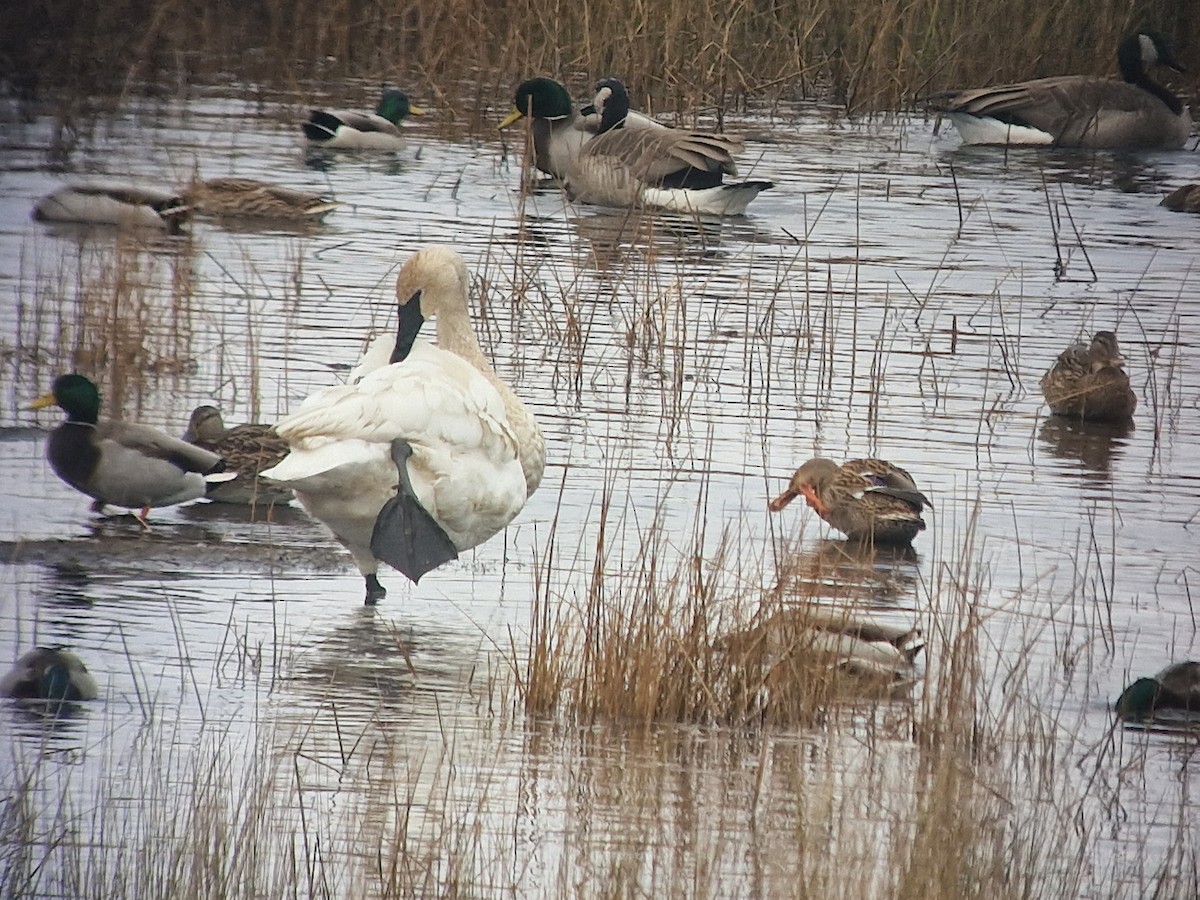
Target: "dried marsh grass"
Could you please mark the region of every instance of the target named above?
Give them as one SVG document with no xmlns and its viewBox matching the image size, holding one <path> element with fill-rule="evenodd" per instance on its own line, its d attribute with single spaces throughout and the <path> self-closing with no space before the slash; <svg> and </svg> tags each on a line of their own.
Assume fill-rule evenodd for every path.
<svg viewBox="0 0 1200 900">
<path fill-rule="evenodd" d="M 134 415 L 143 408 L 148 387 L 158 379 L 180 377 L 196 369 L 193 346 L 195 283 L 190 243 L 174 241 L 165 252 L 134 237 L 122 235 L 110 243 L 83 243 L 55 258 L 40 256 L 36 270 L 22 278 L 22 294 L 12 346 L 4 348 L 3 356 L 14 393 L 14 407 L 22 405 L 38 392 L 44 392 L 58 374 L 76 370 L 97 380 L 107 407 L 115 417 L 123 410 Z"/>
<path fill-rule="evenodd" d="M 650 7 L 629 0 L 572 5 L 533 0 L 454 0 L 434 5 L 400 7 L 350 0 L 333 4 L 260 2 L 217 10 L 149 0 L 122 0 L 96 8 L 55 0 L 24 16 L 19 5 L 0 15 L 0 27 L 17 36 L 8 65 L 16 72 L 36 72 L 48 83 L 122 91 L 132 80 L 166 74 L 169 80 L 232 68 L 244 76 L 290 82 L 298 73 L 324 76 L 345 74 L 422 86 L 447 103 L 455 118 L 476 122 L 481 104 L 507 100 L 517 80 L 535 73 L 551 73 L 580 88 L 601 75 L 618 74 L 630 82 L 636 103 L 659 114 L 685 110 L 684 121 L 709 108 L 721 115 L 750 98 L 815 97 L 833 100 L 853 110 L 880 110 L 906 105 L 930 90 L 1049 74 L 1113 72 L 1116 41 L 1133 27 L 1155 27 L 1183 49 L 1185 64 L 1200 42 L 1189 0 L 1152 0 L 1134 5 L 1125 0 L 1077 0 L 1049 5 L 1023 0 L 950 7 L 932 0 L 824 0 L 762 4 L 710 0 L 662 1 Z M 491 86 L 491 96 L 457 99 L 454 84 L 464 77 Z"/>
</svg>

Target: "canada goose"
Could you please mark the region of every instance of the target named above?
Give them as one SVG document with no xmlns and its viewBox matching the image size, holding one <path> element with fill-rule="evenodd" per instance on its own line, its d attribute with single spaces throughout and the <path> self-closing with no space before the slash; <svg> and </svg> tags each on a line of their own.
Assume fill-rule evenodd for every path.
<svg viewBox="0 0 1200 900">
<path fill-rule="evenodd" d="M 1200 713 L 1200 662 L 1187 661 L 1169 665 L 1152 678 L 1139 678 L 1123 690 L 1115 705 L 1115 711 L 1120 718 L 1128 720 L 1151 719 L 1158 710 L 1175 710 Z"/>
<path fill-rule="evenodd" d="M 536 77 L 524 81 L 517 87 L 512 110 L 498 126 L 499 130 L 508 128 L 524 117 L 530 117 L 533 140 L 535 166 L 540 171 L 559 179 L 565 179 L 581 148 L 599 132 L 600 116 L 596 114 L 584 115 L 575 109 L 569 94 L 561 83 L 546 77 Z M 642 114 L 630 112 L 626 127 L 650 128 L 668 130 L 665 126 Z"/>
<path fill-rule="evenodd" d="M 1118 61 L 1122 80 L 1084 76 L 1060 76 L 969 90 L 940 92 L 931 96 L 931 107 L 948 114 L 966 144 L 1031 144 L 1089 148 L 1181 148 L 1191 133 L 1191 119 L 1179 98 L 1147 75 L 1146 69 L 1158 63 L 1176 71 L 1183 71 L 1160 35 L 1152 32 L 1139 32 L 1127 37 L 1118 45 Z"/>
<path fill-rule="evenodd" d="M 100 396 L 95 384 L 79 374 L 67 374 L 55 379 L 52 392 L 36 399 L 29 408 L 35 410 L 57 405 L 68 413 L 65 421 L 52 432 L 47 443 L 47 457 L 55 473 L 70 486 L 94 499 L 93 509 L 99 512 L 107 504 L 133 509 L 139 522 L 147 528 L 146 516 L 151 508 L 172 505 L 203 497 L 210 482 L 229 480 L 234 475 L 221 475 L 225 462 L 217 455 L 148 426 L 99 418 Z"/>
<path fill-rule="evenodd" d="M 252 218 L 297 221 L 319 221 L 339 204 L 310 191 L 299 190 L 252 179 L 225 177 L 192 182 L 182 192 L 189 206 L 197 212 L 216 217 L 231 218 Z"/>
<path fill-rule="evenodd" d="M 1095 332 L 1090 344 L 1076 343 L 1062 352 L 1051 369 L 1041 379 L 1042 389 L 1052 414 L 1088 421 L 1125 421 L 1132 417 L 1138 401 L 1130 385 L 1130 380 L 1123 368 L 1124 360 L 1119 351 L 1115 334 L 1110 331 Z"/>
<path fill-rule="evenodd" d="M 769 509 L 775 513 L 788 505 L 796 496 L 804 495 L 809 506 L 826 522 L 852 539 L 884 544 L 908 544 L 926 525 L 920 514 L 925 506 L 933 506 L 926 496 L 919 491 L 908 472 L 884 460 L 864 459 L 849 461 L 840 466 L 831 460 L 817 457 L 806 462 L 795 472 L 786 490 L 770 502 Z"/>
<path fill-rule="evenodd" d="M 1195 213 L 1200 212 L 1200 184 L 1189 184 L 1174 190 L 1163 199 L 1160 204 L 1170 210 Z"/>
<path fill-rule="evenodd" d="M 630 97 L 621 81 L 610 78 L 598 82 L 593 107 L 600 117 L 599 134 L 581 149 L 567 177 L 567 191 L 578 201 L 616 207 L 646 205 L 679 212 L 740 215 L 759 192 L 773 186 L 771 181 L 757 180 L 726 185 L 724 175 L 737 175 L 733 158 L 745 148 L 742 136 L 690 132 L 664 128 L 626 128 Z"/>
<path fill-rule="evenodd" d="M 141 228 L 163 229 L 177 234 L 191 213 L 183 197 L 168 191 L 125 184 L 95 182 L 68 185 L 38 200 L 33 209 L 33 218 L 40 221 L 108 225 Z"/>
<path fill-rule="evenodd" d="M 411 103 L 407 94 L 393 88 L 384 91 L 374 113 L 336 110 L 312 110 L 309 119 L 300 125 L 307 140 L 322 147 L 356 149 L 397 149 L 403 146 L 403 137 L 399 125 L 409 115 L 422 116 L 425 111 Z"/>
<path fill-rule="evenodd" d="M 226 471 L 236 473 L 236 479 L 209 487 L 207 498 L 214 502 L 237 504 L 265 505 L 289 502 L 293 495 L 290 490 L 264 481 L 258 477 L 260 472 L 279 463 L 288 454 L 288 445 L 270 426 L 254 423 L 226 428 L 219 409 L 210 405 L 202 405 L 193 410 L 183 440 L 219 455 L 225 461 Z"/>
<path fill-rule="evenodd" d="M 490 366 L 475 336 L 468 309 L 469 273 L 461 256 L 447 247 L 433 246 L 418 251 L 402 266 L 397 283 L 399 321 L 390 356 L 380 359 L 377 341 L 356 370 L 357 381 L 318 392 L 275 428 L 291 447 L 289 456 L 261 476 L 292 487 L 301 503 L 349 549 L 365 581 L 367 604 L 375 603 L 387 594 L 376 575 L 379 561 L 387 562 L 413 581 L 505 528 L 540 482 L 544 465 L 544 440 L 532 415 Z M 437 317 L 437 346 L 416 339 L 425 317 Z"/>
<path fill-rule="evenodd" d="M 95 699 L 99 693 L 97 683 L 78 656 L 66 650 L 38 647 L 22 655 L 11 670 L 0 679 L 0 696 L 19 699 L 39 699 L 57 701 L 82 701 Z"/>
</svg>

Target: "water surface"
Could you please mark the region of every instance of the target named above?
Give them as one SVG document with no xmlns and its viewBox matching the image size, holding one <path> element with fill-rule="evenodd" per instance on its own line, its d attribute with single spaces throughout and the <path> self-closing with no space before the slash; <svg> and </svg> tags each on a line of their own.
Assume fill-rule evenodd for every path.
<svg viewBox="0 0 1200 900">
<path fill-rule="evenodd" d="M 1064 770 L 1047 790 L 1013 788 L 1011 822 L 1035 845 L 1047 810 L 1083 821 L 1072 890 L 1091 896 L 1141 896 L 1180 851 L 1177 823 L 1197 814 L 1178 735 L 1112 731 L 1109 704 L 1130 677 L 1200 653 L 1191 600 L 1200 491 L 1191 461 L 1200 436 L 1194 220 L 1156 205 L 1194 171 L 1189 153 L 1099 154 L 966 148 L 919 117 L 850 122 L 804 106 L 734 124 L 755 134 L 743 173 L 776 181 L 743 219 L 701 222 L 571 206 L 553 189 L 521 197 L 519 153 L 486 135 L 451 140 L 435 119 L 409 122 L 406 149 L 375 155 L 306 153 L 291 115 L 304 101 L 231 87 L 171 100 L 131 100 L 83 137 L 64 173 L 47 161 L 51 119 L 8 126 L 0 149 L 1 542 L 0 659 L 39 643 L 72 645 L 102 683 L 102 699 L 54 722 L 9 704 L 0 709 L 6 780 L 33 785 L 33 806 L 98 848 L 90 873 L 53 853 L 33 891 L 69 895 L 72 878 L 111 878 L 115 893 L 156 893 L 122 864 L 121 849 L 182 838 L 170 810 L 206 808 L 215 822 L 242 821 L 235 797 L 270 810 L 295 860 L 209 862 L 267 893 L 317 858 L 327 881 L 311 893 L 380 892 L 382 858 L 422 892 L 585 892 L 780 895 L 813 870 L 795 836 L 815 820 L 840 858 L 884 865 L 889 847 L 902 846 L 920 800 L 906 790 L 918 760 L 905 703 L 825 728 L 743 733 L 665 725 L 651 734 L 523 719 L 514 687 L 539 577 L 567 610 L 588 589 L 602 504 L 611 504 L 605 568 L 618 581 L 657 525 L 666 569 L 688 556 L 699 516 L 712 554 L 722 533 L 735 535 L 739 570 L 726 573 L 744 597 L 789 567 L 813 596 L 845 596 L 849 583 L 882 619 L 919 624 L 932 639 L 922 670 L 932 680 L 947 660 L 936 651 L 959 611 L 960 581 L 979 606 L 981 667 L 995 703 L 1030 702 Z M 391 327 L 397 266 L 414 250 L 438 241 L 461 250 L 476 276 L 475 321 L 497 368 L 536 412 L 547 440 L 547 477 L 506 533 L 410 587 L 389 571 L 387 602 L 364 610 L 360 575 L 330 535 L 296 509 L 264 522 L 202 504 L 155 511 L 149 534 L 124 517 L 100 521 L 44 464 L 43 439 L 58 417 L 21 408 L 73 365 L 103 381 L 109 408 L 179 433 L 196 404 L 218 403 L 229 422 L 276 419 L 345 374 L 370 337 Z M 181 184 L 193 175 L 256 177 L 331 193 L 343 204 L 319 229 L 237 228 L 199 219 L 181 239 L 47 226 L 29 220 L 33 200 L 79 174 Z M 878 454 L 907 467 L 936 505 L 914 555 L 864 562 L 800 504 L 772 517 L 765 507 L 797 465 L 817 453 L 839 459 Z M 1133 428 L 1087 429 L 1047 418 L 1037 381 L 1064 346 L 1103 327 L 1117 330 L 1140 401 Z M 870 866 L 844 866 L 844 881 L 802 880 L 827 895 L 876 895 L 891 883 Z M 100 826 L 113 791 L 122 798 L 128 835 Z M 914 702 L 937 705 L 933 689 L 919 684 Z"/>
</svg>

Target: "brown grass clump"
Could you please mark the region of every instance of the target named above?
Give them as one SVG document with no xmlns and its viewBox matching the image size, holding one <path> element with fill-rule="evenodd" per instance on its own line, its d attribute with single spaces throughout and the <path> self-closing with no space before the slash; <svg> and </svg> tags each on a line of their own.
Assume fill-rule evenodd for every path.
<svg viewBox="0 0 1200 900">
<path fill-rule="evenodd" d="M 629 82 L 636 104 L 661 113 L 715 107 L 719 114 L 750 100 L 803 97 L 831 100 L 854 110 L 882 110 L 907 104 L 930 90 L 1067 72 L 1112 73 L 1117 40 L 1135 26 L 1162 30 L 1191 64 L 1200 50 L 1200 32 L 1189 0 L 1152 0 L 1134 5 L 1124 0 L 1072 0 L 1052 5 L 1027 0 L 949 6 L 932 0 L 817 0 L 813 2 L 731 3 L 726 0 L 663 0 L 652 7 L 624 0 L 600 4 L 565 4 L 534 0 L 451 0 L 437 4 L 399 6 L 350 0 L 335 4 L 270 0 L 218 7 L 169 3 L 164 0 L 118 0 L 101 6 L 52 0 L 35 7 L 10 3 L 0 14 L 0 29 L 13 36 L 2 74 L 35 72 L 44 82 L 74 89 L 77 96 L 124 92 L 133 81 L 169 74 L 176 83 L 219 70 L 290 84 L 299 76 L 349 75 L 400 83 L 451 108 L 456 120 L 471 119 L 473 109 L 507 100 L 516 82 L 531 74 L 550 73 L 584 89 L 596 77 L 616 73 Z M 477 83 L 463 98 L 453 85 L 466 78 Z"/>
<path fill-rule="evenodd" d="M 525 661 L 512 667 L 522 673 L 525 711 L 538 717 L 564 712 L 577 721 L 615 720 L 645 726 L 663 722 L 758 723 L 813 722 L 826 715 L 832 706 L 908 696 L 917 678 L 913 662 L 923 644 L 918 627 L 875 623 L 858 601 L 859 584 L 850 580 L 843 589 L 807 567 L 803 574 L 786 565 L 771 588 L 755 565 L 753 554 L 730 528 L 711 545 L 699 511 L 688 551 L 681 555 L 669 544 L 675 532 L 656 521 L 637 537 L 632 559 L 623 558 L 624 546 L 610 546 L 612 522 L 611 494 L 606 494 L 597 512 L 595 552 L 582 596 L 554 585 L 555 559 L 545 560 L 537 569 L 538 598 L 532 610 L 531 636 Z"/>
</svg>

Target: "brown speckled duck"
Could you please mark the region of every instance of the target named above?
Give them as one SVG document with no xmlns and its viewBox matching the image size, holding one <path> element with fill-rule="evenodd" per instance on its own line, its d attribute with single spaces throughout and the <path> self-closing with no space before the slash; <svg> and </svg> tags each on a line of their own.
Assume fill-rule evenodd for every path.
<svg viewBox="0 0 1200 900">
<path fill-rule="evenodd" d="M 1125 421 L 1132 417 L 1137 402 L 1128 376 L 1122 368 L 1124 361 L 1120 354 L 1115 334 L 1110 331 L 1098 331 L 1089 344 L 1077 343 L 1067 348 L 1041 380 L 1042 390 L 1053 414 L 1088 421 Z"/>
<path fill-rule="evenodd" d="M 220 218 L 242 218 L 297 222 L 318 222 L 338 205 L 336 201 L 329 200 L 319 194 L 252 179 L 226 177 L 194 181 L 185 188 L 183 195 L 190 207 L 197 212 Z"/>
<path fill-rule="evenodd" d="M 808 505 L 826 522 L 852 539 L 884 544 L 907 544 L 927 526 L 921 516 L 924 506 L 933 504 L 918 489 L 908 472 L 881 459 L 862 459 L 849 461 L 840 466 L 832 460 L 816 457 L 803 464 L 794 474 L 787 489 L 768 504 L 771 511 L 780 511 L 800 494 L 805 497 Z"/>
<path fill-rule="evenodd" d="M 1170 210 L 1183 212 L 1200 213 L 1200 184 L 1189 184 L 1174 190 L 1163 199 L 1160 204 Z"/>
<path fill-rule="evenodd" d="M 288 452 L 288 444 L 269 425 L 253 423 L 226 428 L 219 409 L 210 405 L 201 405 L 192 412 L 183 440 L 217 454 L 225 460 L 226 471 L 237 473 L 237 478 L 210 488 L 207 495 L 210 501 L 235 504 L 257 504 L 288 503 L 294 496 L 291 490 L 259 479 L 259 473 L 281 462 Z"/>
</svg>

